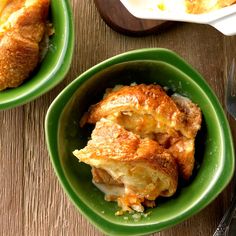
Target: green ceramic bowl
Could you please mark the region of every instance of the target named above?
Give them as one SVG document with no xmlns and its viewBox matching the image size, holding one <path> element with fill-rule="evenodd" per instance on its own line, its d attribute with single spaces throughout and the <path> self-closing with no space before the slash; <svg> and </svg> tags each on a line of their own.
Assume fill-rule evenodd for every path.
<svg viewBox="0 0 236 236">
<path fill-rule="evenodd" d="M 12 108 L 26 103 L 36 98 L 51 89 L 64 79 L 65 76 L 69 69 L 71 62 L 73 53 L 74 41 L 74 34 L 72 14 L 70 6 L 68 0 L 51 0 L 50 16 L 50 20 L 52 23 L 55 30 L 55 34 L 50 38 L 49 49 L 45 57 L 42 62 L 35 71 L 34 74 L 21 85 L 19 87 L 5 90 L 0 92 L 0 110 Z"/>
<path fill-rule="evenodd" d="M 89 220 L 102 231 L 109 235 L 140 235 L 147 234 L 170 227 L 197 213 L 217 197 L 230 181 L 234 170 L 234 149 L 230 129 L 222 108 L 213 92 L 201 76 L 181 58 L 171 51 L 164 49 L 143 49 L 125 53 L 109 59 L 99 64 L 82 74 L 61 92 L 51 105 L 48 111 L 45 124 L 47 144 L 53 166 L 62 186 L 72 201 Z M 101 99 L 106 88 L 112 87 L 117 84 L 130 84 L 131 82 L 142 83 L 156 83 L 169 88 L 173 91 L 186 96 L 199 105 L 203 114 L 203 122 L 202 127 L 196 139 L 196 164 L 193 176 L 189 183 L 180 183 L 177 193 L 172 198 L 158 199 L 156 208 L 146 211 L 151 213 L 147 217 L 139 214 L 140 219 L 136 219 L 130 214 L 119 216 L 114 215 L 118 208 L 116 203 L 106 202 L 103 195 L 91 182 L 90 167 L 78 161 L 72 154 L 73 149 L 82 148 L 86 143 L 92 131 L 79 128 L 79 120 L 88 107 Z"/>
</svg>

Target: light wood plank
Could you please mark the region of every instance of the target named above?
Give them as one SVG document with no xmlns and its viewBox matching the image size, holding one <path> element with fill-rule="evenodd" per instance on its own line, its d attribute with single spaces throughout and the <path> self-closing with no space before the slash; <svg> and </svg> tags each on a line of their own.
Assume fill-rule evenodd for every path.
<svg viewBox="0 0 236 236">
<path fill-rule="evenodd" d="M 0 160 L 0 235 L 23 235 L 24 213 L 23 209 L 24 185 L 23 173 L 24 157 L 23 153 L 24 147 L 23 139 L 22 138 L 24 134 L 24 129 L 23 122 L 24 112 L 23 108 L 12 109 L 14 110 L 2 111 L 0 113 L 0 151 L 1 155 Z"/>
</svg>

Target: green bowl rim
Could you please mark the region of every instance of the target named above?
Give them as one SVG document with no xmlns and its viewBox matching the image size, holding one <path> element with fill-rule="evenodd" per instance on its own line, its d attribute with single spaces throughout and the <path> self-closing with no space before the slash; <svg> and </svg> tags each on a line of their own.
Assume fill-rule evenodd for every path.
<svg viewBox="0 0 236 236">
<path fill-rule="evenodd" d="M 10 109 L 18 106 L 23 105 L 35 99 L 44 94 L 50 90 L 63 80 L 70 68 L 71 62 L 73 57 L 75 36 L 74 33 L 74 24 L 72 10 L 71 6 L 68 0 L 62 0 L 62 6 L 64 10 L 65 20 L 65 27 L 64 31 L 65 35 L 65 41 L 58 60 L 56 65 L 51 72 L 47 75 L 47 79 L 42 83 L 37 86 L 32 87 L 29 91 L 23 93 L 18 97 L 13 99 L 9 99 L 0 103 L 0 110 Z M 64 58 L 67 58 L 68 63 L 64 63 Z M 50 79 L 53 77 L 53 80 Z"/>
<path fill-rule="evenodd" d="M 98 64 L 86 71 L 69 84 L 55 99 L 50 106 L 45 117 L 45 134 L 47 146 L 52 164 L 55 172 L 64 190 L 73 203 L 87 219 L 103 232 L 110 235 L 141 235 L 153 233 L 173 226 L 183 221 L 197 213 L 205 207 L 216 198 L 227 185 L 233 176 L 234 170 L 234 146 L 230 128 L 223 109 L 217 97 L 202 76 L 179 56 L 174 52 L 168 49 L 162 48 L 145 48 L 126 52 L 110 58 Z M 128 61 L 151 60 L 155 61 L 155 57 L 156 53 L 160 56 L 167 55 L 169 56 L 164 61 L 174 66 L 182 72 L 186 74 L 190 77 L 204 90 L 214 107 L 218 118 L 221 122 L 221 132 L 224 138 L 224 146 L 226 145 L 231 148 L 227 149 L 228 157 L 223 164 L 225 166 L 225 162 L 228 162 L 229 169 L 220 175 L 216 187 L 209 190 L 205 196 L 199 200 L 197 206 L 196 204 L 185 211 L 177 217 L 166 222 L 162 222 L 158 224 L 152 224 L 132 226 L 116 224 L 103 219 L 84 204 L 73 190 L 69 183 L 65 177 L 62 167 L 60 165 L 57 142 L 53 137 L 58 137 L 58 123 L 60 119 L 60 115 L 68 101 L 66 98 L 75 93 L 75 92 L 81 85 L 85 81 L 95 74 L 104 69 L 113 65 Z M 52 117 L 56 117 L 56 122 L 51 122 Z M 133 55 L 135 55 L 137 59 L 132 59 Z"/>
</svg>

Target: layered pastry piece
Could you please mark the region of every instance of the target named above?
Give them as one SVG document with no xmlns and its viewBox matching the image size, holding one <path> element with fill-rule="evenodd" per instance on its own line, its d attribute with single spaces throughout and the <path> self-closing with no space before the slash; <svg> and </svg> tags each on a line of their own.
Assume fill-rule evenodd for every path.
<svg viewBox="0 0 236 236">
<path fill-rule="evenodd" d="M 3 0 L 0 4 L 0 90 L 18 86 L 29 76 L 39 63 L 41 54 L 40 49 L 40 44 L 45 36 L 48 32 L 47 21 L 49 5 L 49 0 Z"/>
<path fill-rule="evenodd" d="M 127 127 L 127 129 L 129 125 L 131 130 L 136 129 L 136 132 L 140 134 L 151 133 L 167 133 L 173 135 L 177 135 L 180 133 L 189 138 L 195 137 L 197 131 L 195 126 L 189 126 L 187 118 L 184 113 L 180 111 L 177 105 L 166 93 L 161 86 L 152 84 L 151 85 L 139 84 L 141 85 L 127 86 L 120 86 L 116 87 L 111 91 L 108 90 L 103 100 L 97 104 L 92 106 L 91 107 L 87 115 L 83 120 L 84 123 L 92 123 L 94 124 L 103 117 L 108 117 L 111 119 L 115 119 L 123 125 Z"/>
<path fill-rule="evenodd" d="M 182 177 L 187 181 L 191 175 L 194 165 L 194 143 L 195 137 L 201 125 L 201 112 L 199 108 L 188 99 L 181 96 L 176 95 L 169 97 L 163 89 L 158 85 L 143 85 L 125 86 L 119 86 L 106 93 L 104 99 L 90 108 L 88 113 L 82 118 L 81 124 L 90 123 L 94 124 L 102 118 L 106 118 L 117 123 L 126 129 L 138 135 L 142 138 L 146 138 L 147 137 L 156 141 L 171 153 L 175 158 L 179 166 L 179 170 Z"/>
<path fill-rule="evenodd" d="M 105 199 L 109 201 L 117 201 L 123 211 L 129 211 L 133 209 L 140 212 L 144 210 L 143 205 L 151 206 L 155 206 L 154 200 L 159 196 L 163 196 L 168 197 L 173 195 L 176 191 L 178 179 L 178 172 L 176 162 L 169 153 L 155 141 L 148 138 L 143 139 L 133 133 L 128 131 L 118 124 L 114 123 L 113 121 L 103 118 L 97 122 L 95 128 L 92 133 L 91 138 L 86 147 L 80 150 L 72 152 L 80 161 L 92 166 L 93 182 L 97 187 L 105 193 Z"/>
</svg>

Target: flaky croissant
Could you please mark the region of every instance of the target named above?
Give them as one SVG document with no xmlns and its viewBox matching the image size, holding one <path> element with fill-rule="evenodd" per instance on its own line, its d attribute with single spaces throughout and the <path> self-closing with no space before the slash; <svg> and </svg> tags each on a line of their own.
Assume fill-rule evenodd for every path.
<svg viewBox="0 0 236 236">
<path fill-rule="evenodd" d="M 18 86 L 29 76 L 39 63 L 40 57 L 40 53 L 39 44 L 42 40 L 46 32 L 46 23 L 48 15 L 49 3 L 50 0 L 5 0 L 0 2 L 0 90 Z"/>
<path fill-rule="evenodd" d="M 72 153 L 81 161 L 92 166 L 93 182 L 99 188 L 106 194 L 106 200 L 117 201 L 123 211 L 129 211 L 133 209 L 140 212 L 144 211 L 143 204 L 154 206 L 155 204 L 154 200 L 159 196 L 170 196 L 174 194 L 176 190 L 178 181 L 178 174 L 176 162 L 167 151 L 156 142 L 147 138 L 142 139 L 137 135 L 124 129 L 123 127 L 107 119 L 102 119 L 96 123 L 95 128 L 92 133 L 91 138 L 86 147 L 80 150 L 76 150 Z"/>
<path fill-rule="evenodd" d="M 201 125 L 201 112 L 199 108 L 188 99 L 181 96 L 175 95 L 169 97 L 163 89 L 158 85 L 150 85 L 140 84 L 142 85 L 116 87 L 111 91 L 108 92 L 102 101 L 92 106 L 82 120 L 82 125 L 85 123 L 92 123 L 94 124 L 102 118 L 106 118 L 115 122 L 122 126 L 126 129 L 138 135 L 143 138 L 147 137 L 151 139 L 155 140 L 165 148 L 175 157 L 178 164 L 181 176 L 185 179 L 188 180 L 192 173 L 194 165 L 194 145 L 195 137 Z"/>
</svg>

